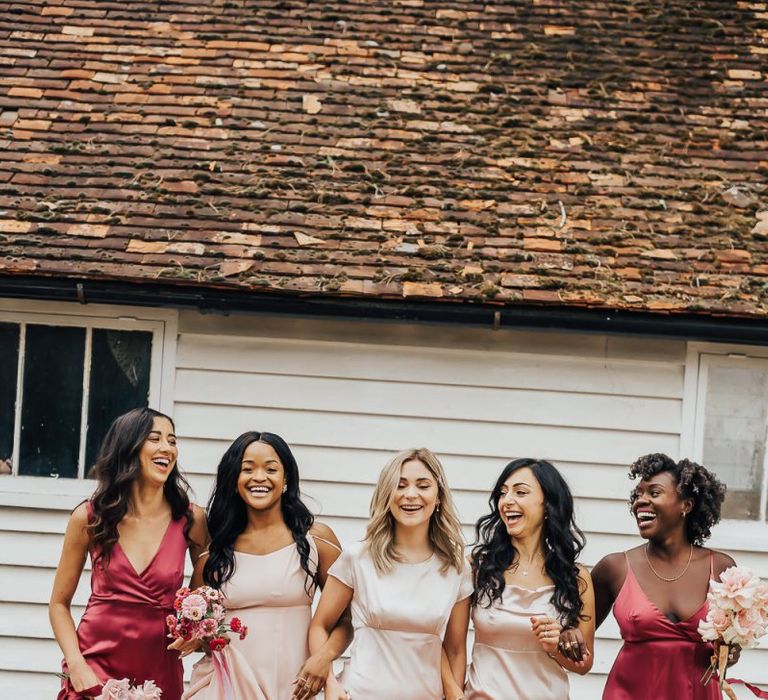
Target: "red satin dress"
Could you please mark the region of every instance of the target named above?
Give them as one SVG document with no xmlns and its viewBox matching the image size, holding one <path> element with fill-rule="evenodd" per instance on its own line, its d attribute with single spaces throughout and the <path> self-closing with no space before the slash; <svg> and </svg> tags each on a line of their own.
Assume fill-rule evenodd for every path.
<svg viewBox="0 0 768 700">
<path fill-rule="evenodd" d="M 156 554 L 142 573 L 137 573 L 117 541 L 106 569 L 97 562 L 91 574 L 91 594 L 77 630 L 79 645 L 84 657 L 101 681 L 128 678 L 132 684 L 139 684 L 152 679 L 162 691 L 162 700 L 179 700 L 183 691 L 183 669 L 178 652 L 165 649 L 171 640 L 167 639 L 166 616 L 172 614 L 176 591 L 182 586 L 185 560 L 188 545 L 184 533 L 186 518 L 170 521 Z M 64 681 L 56 700 L 73 700 L 93 695 L 91 688 L 84 694 L 76 692 L 68 681 Z M 66 662 L 62 662 L 63 671 L 67 672 Z M 88 514 L 91 519 L 91 506 L 89 502 Z"/>
<path fill-rule="evenodd" d="M 649 599 L 640 586 L 627 559 L 627 571 L 625 580 L 614 604 L 613 612 L 619 626 L 624 643 L 610 672 L 603 694 L 603 700 L 722 700 L 716 677 L 706 687 L 699 681 L 709 665 L 712 647 L 703 641 L 697 630 L 699 623 L 707 614 L 706 600 L 691 617 L 676 623 L 668 619 Z M 712 557 L 710 553 L 710 580 L 712 577 Z"/>
</svg>

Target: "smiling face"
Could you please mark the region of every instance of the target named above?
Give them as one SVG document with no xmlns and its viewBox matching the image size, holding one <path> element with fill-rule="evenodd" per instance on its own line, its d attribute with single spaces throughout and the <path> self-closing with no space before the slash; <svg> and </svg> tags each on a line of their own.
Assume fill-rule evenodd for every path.
<svg viewBox="0 0 768 700">
<path fill-rule="evenodd" d="M 257 510 L 266 510 L 280 503 L 283 487 L 285 483 L 285 471 L 283 465 L 274 449 L 270 445 L 260 442 L 251 442 L 243 452 L 236 490 L 247 506 Z"/>
<path fill-rule="evenodd" d="M 677 528 L 684 527 L 685 520 L 682 514 L 690 511 L 692 504 L 690 499 L 682 499 L 678 492 L 677 483 L 673 475 L 669 472 L 664 471 L 640 481 L 633 492 L 631 499 L 631 511 L 636 519 L 640 534 L 644 538 L 648 539 L 666 534 Z"/>
<path fill-rule="evenodd" d="M 437 505 L 438 497 L 438 486 L 436 478 L 423 462 L 417 459 L 413 459 L 403 463 L 398 484 L 389 510 L 398 524 L 405 527 L 416 527 L 428 523 Z"/>
<path fill-rule="evenodd" d="M 512 537 L 521 537 L 533 534 L 542 529 L 545 511 L 543 491 L 532 470 L 526 466 L 513 472 L 501 486 L 498 504 L 498 510 L 502 521 L 505 525 L 508 533 Z"/>
<path fill-rule="evenodd" d="M 167 418 L 154 416 L 151 430 L 141 447 L 139 451 L 140 479 L 148 483 L 163 485 L 175 467 L 178 453 L 173 425 Z"/>
</svg>

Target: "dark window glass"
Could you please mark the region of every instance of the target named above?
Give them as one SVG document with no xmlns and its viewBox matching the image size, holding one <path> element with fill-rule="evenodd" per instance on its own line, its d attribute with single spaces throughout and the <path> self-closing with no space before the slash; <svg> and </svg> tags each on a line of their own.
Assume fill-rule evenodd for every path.
<svg viewBox="0 0 768 700">
<path fill-rule="evenodd" d="M 26 329 L 26 340 L 24 364 L 19 473 L 24 475 L 76 477 L 78 469 L 83 381 L 85 330 L 80 328 L 29 325 Z"/>
<path fill-rule="evenodd" d="M 0 323 L 0 474 L 9 474 L 12 470 L 12 461 L 17 383 L 17 376 L 19 345 L 19 325 L 8 323 Z"/>
<path fill-rule="evenodd" d="M 86 476 L 94 462 L 101 442 L 114 418 L 134 408 L 148 405 L 152 333 L 148 332 L 125 331 L 94 329 L 92 337 L 92 357 L 91 361 L 85 469 Z"/>
</svg>

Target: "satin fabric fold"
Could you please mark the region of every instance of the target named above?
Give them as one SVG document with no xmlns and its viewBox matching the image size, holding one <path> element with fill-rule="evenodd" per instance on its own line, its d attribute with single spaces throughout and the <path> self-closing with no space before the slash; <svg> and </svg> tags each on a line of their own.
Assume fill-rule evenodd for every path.
<svg viewBox="0 0 768 700">
<path fill-rule="evenodd" d="M 567 674 L 556 661 L 547 656 L 531 628 L 530 617 L 544 615 L 557 618 L 557 613 L 550 601 L 554 588 L 551 584 L 533 590 L 507 583 L 501 597 L 489 607 L 475 605 L 472 612 L 475 636 L 465 695 L 467 700 L 504 700 L 528 698 L 539 700 L 568 700 L 569 688 Z"/>
<path fill-rule="evenodd" d="M 136 572 L 118 542 L 114 547 L 107 568 L 103 566 L 97 552 L 91 552 L 91 559 L 94 563 L 91 578 L 91 593 L 84 613 L 77 628 L 78 641 L 81 652 L 102 683 L 110 679 L 128 678 L 134 686 L 152 679 L 162 691 L 164 700 L 179 700 L 183 690 L 183 670 L 178 652 L 167 650 L 166 616 L 173 613 L 173 604 L 176 592 L 183 582 L 184 564 L 188 546 L 184 532 L 187 519 L 181 518 L 170 522 L 154 557 L 141 573 Z M 69 681 L 65 679 L 56 700 L 79 700 L 83 695 L 74 691 Z M 62 672 L 68 673 L 66 662 L 62 662 Z M 93 516 L 89 505 L 89 520 Z"/>
<path fill-rule="evenodd" d="M 602 700 L 657 700 L 661 698 L 693 700 L 722 700 L 716 680 L 704 686 L 700 680 L 709 665 L 712 652 L 712 646 L 703 642 L 698 632 L 698 624 L 708 614 L 706 601 L 689 619 L 673 623 L 651 602 L 640 586 L 627 558 L 625 580 L 614 604 L 613 612 L 619 626 L 624 643 L 609 674 Z"/>
<path fill-rule="evenodd" d="M 183 700 L 204 698 L 208 700 L 268 700 L 253 673 L 248 662 L 237 649 L 230 644 L 221 651 L 205 656 L 194 665 L 189 687 L 183 696 Z"/>
<path fill-rule="evenodd" d="M 355 635 L 350 652 L 350 660 L 341 677 L 341 684 L 354 700 L 438 700 L 443 697 L 440 670 L 442 639 L 454 604 L 472 594 L 472 585 L 468 570 L 461 574 L 451 567 L 445 574 L 440 572 L 441 562 L 436 556 L 417 564 L 395 563 L 389 574 L 379 575 L 363 544 L 359 543 L 344 551 L 328 572 L 354 591 L 351 606 Z"/>
</svg>

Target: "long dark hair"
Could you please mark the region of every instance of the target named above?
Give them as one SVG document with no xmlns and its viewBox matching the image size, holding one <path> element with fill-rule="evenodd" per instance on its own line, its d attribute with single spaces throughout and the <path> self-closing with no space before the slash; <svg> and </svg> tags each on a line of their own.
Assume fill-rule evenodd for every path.
<svg viewBox="0 0 768 700">
<path fill-rule="evenodd" d="M 281 510 L 284 521 L 292 533 L 299 555 L 301 567 L 307 575 L 306 589 L 309 594 L 316 582 L 316 575 L 312 572 L 309 562 L 310 548 L 307 535 L 315 519 L 301 499 L 299 489 L 299 472 L 295 458 L 286 442 L 278 435 L 267 432 L 249 431 L 237 437 L 223 455 L 217 469 L 216 481 L 208 505 L 208 526 L 211 539 L 209 549 L 209 555 L 203 570 L 203 579 L 207 585 L 218 588 L 231 578 L 235 570 L 234 544 L 237 538 L 245 529 L 247 522 L 247 508 L 237 491 L 237 484 L 245 449 L 254 442 L 260 442 L 271 446 L 277 454 L 284 468 L 287 489 L 281 497 Z"/>
<path fill-rule="evenodd" d="M 585 544 L 584 535 L 574 522 L 573 497 L 567 484 L 557 469 L 548 461 L 525 458 L 512 461 L 504 469 L 496 481 L 489 499 L 490 512 L 480 518 L 476 524 L 476 543 L 472 550 L 475 591 L 471 602 L 489 607 L 502 596 L 505 586 L 504 574 L 516 558 L 517 552 L 499 513 L 498 507 L 502 488 L 512 473 L 524 468 L 530 468 L 541 486 L 544 496 L 545 518 L 543 524 L 544 569 L 554 583 L 554 592 L 551 600 L 563 626 L 576 626 L 581 618 L 582 606 L 579 573 L 576 561 Z"/>
<path fill-rule="evenodd" d="M 88 528 L 91 537 L 94 557 L 107 567 L 113 548 L 118 539 L 118 525 L 127 513 L 130 502 L 132 486 L 139 476 L 141 470 L 139 453 L 153 428 L 154 418 L 165 418 L 174 426 L 173 420 L 169 416 L 149 408 L 143 407 L 134 409 L 116 418 L 111 425 L 102 442 L 90 474 L 98 480 L 97 488 L 91 498 L 92 508 L 92 518 Z M 165 498 L 170 506 L 173 519 L 186 518 L 185 535 L 189 532 L 192 522 L 187 480 L 181 474 L 177 463 L 169 475 L 163 488 Z"/>
</svg>

